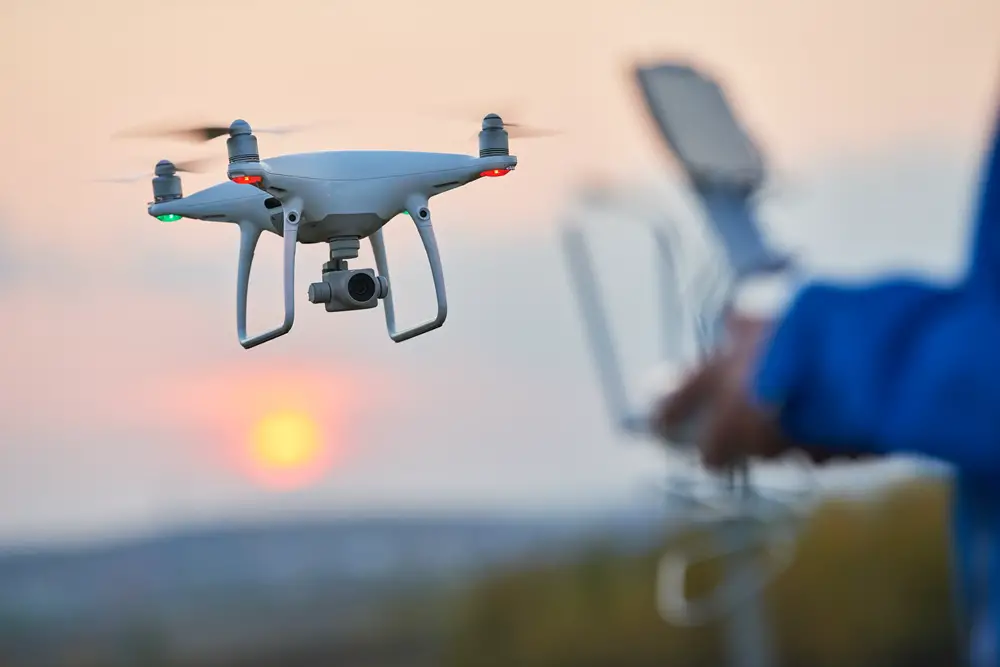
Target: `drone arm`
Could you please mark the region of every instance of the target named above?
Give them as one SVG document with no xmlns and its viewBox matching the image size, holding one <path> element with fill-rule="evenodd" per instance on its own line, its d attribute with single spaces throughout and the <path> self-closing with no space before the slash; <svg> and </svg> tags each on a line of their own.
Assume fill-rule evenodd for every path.
<svg viewBox="0 0 1000 667">
<path fill-rule="evenodd" d="M 283 284 L 284 320 L 279 327 L 252 337 L 247 337 L 247 305 L 250 274 L 255 248 L 261 232 L 259 228 L 247 223 L 240 223 L 241 241 L 238 272 L 237 299 L 237 325 L 239 341 L 245 350 L 269 341 L 288 333 L 292 327 L 295 313 L 294 296 L 294 281 L 297 232 L 301 216 L 301 202 L 296 199 L 283 205 L 284 216 L 283 235 Z"/>
<path fill-rule="evenodd" d="M 397 331 L 396 325 L 391 281 L 389 277 L 388 264 L 383 232 L 380 228 L 369 237 L 379 275 L 385 278 L 390 286 L 384 300 L 384 310 L 387 330 L 391 339 L 395 342 L 402 342 L 441 327 L 444 323 L 447 316 L 447 301 L 443 270 L 426 199 L 419 199 L 408 202 L 408 211 L 416 226 L 429 261 L 437 302 L 437 312 L 434 318 L 404 331 Z"/>
</svg>

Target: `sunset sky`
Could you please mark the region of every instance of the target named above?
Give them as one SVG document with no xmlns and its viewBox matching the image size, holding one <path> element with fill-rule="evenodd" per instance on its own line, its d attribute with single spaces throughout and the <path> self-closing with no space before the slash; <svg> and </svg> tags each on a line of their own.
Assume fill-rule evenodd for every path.
<svg viewBox="0 0 1000 667">
<path fill-rule="evenodd" d="M 677 55 L 703 63 L 724 80 L 776 172 L 776 190 L 764 212 L 779 242 L 800 250 L 819 273 L 857 276 L 900 266 L 947 276 L 961 265 L 979 155 L 1000 95 L 1000 4 L 993 0 L 557 0 L 472 3 L 465 0 L 291 0 L 275 2 L 0 0 L 0 176 L 6 185 L 0 204 L 0 541 L 111 533 L 187 521 L 256 517 L 264 514 L 450 508 L 550 509 L 623 503 L 663 467 L 655 449 L 611 432 L 586 354 L 555 233 L 571 187 L 590 174 L 666 181 L 667 163 L 637 104 L 627 67 L 635 60 Z M 443 329 L 400 345 L 388 340 L 380 311 L 330 315 L 305 300 L 306 285 L 319 277 L 325 246 L 300 249 L 297 321 L 291 334 L 248 352 L 238 345 L 235 329 L 236 228 L 191 221 L 163 225 L 145 214 L 150 184 L 106 185 L 93 180 L 146 171 L 160 158 L 220 157 L 217 173 L 183 177 L 187 194 L 225 178 L 225 145 L 110 139 L 116 131 L 160 120 L 228 123 L 239 116 L 258 126 L 325 121 L 319 129 L 285 137 L 260 136 L 262 154 L 361 147 L 472 152 L 480 117 L 491 110 L 518 121 L 564 130 L 559 138 L 512 143 L 518 171 L 446 194 L 431 201 L 449 289 L 450 315 Z M 323 456 L 297 490 L 262 478 L 253 448 L 265 418 L 292 413 L 310 416 Z M 430 280 L 413 226 L 401 218 L 387 227 L 397 303 L 405 322 L 425 318 L 432 308 Z M 624 237 L 606 250 L 623 311 L 622 340 L 649 351 L 652 318 L 644 289 L 628 289 L 630 240 Z M 273 326 L 280 314 L 279 239 L 262 241 L 251 296 L 251 328 Z"/>
</svg>

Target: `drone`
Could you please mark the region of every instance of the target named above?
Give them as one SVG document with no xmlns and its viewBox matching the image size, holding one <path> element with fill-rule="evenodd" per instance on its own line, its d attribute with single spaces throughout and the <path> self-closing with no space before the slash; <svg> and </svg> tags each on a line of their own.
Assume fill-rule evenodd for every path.
<svg viewBox="0 0 1000 667">
<path fill-rule="evenodd" d="M 152 180 L 153 198 L 147 214 L 164 222 L 191 219 L 236 223 L 240 231 L 237 289 L 237 332 L 240 345 L 247 350 L 284 335 L 292 329 L 295 316 L 295 261 L 297 244 L 328 243 L 330 260 L 323 264 L 321 280 L 308 286 L 309 302 L 324 305 L 327 313 L 372 309 L 382 300 L 388 336 L 395 342 L 403 342 L 443 326 L 448 312 L 444 275 L 428 202 L 432 197 L 478 180 L 505 176 L 517 167 L 517 157 L 510 154 L 508 132 L 501 117 L 493 112 L 482 119 L 478 156 L 448 153 L 371 150 L 327 151 L 283 155 L 261 160 L 256 134 L 246 120 L 235 120 L 228 126 L 190 128 L 170 133 L 206 141 L 227 135 L 228 165 L 226 181 L 184 197 L 179 172 L 196 170 L 191 165 L 162 160 L 156 164 Z M 438 307 L 433 318 L 407 329 L 397 329 L 387 257 L 382 228 L 400 213 L 409 216 L 416 226 L 429 263 Z M 247 334 L 247 303 L 251 268 L 258 239 L 266 232 L 283 237 L 283 321 L 277 328 L 252 336 Z M 361 239 L 369 240 L 377 268 L 348 268 L 348 262 L 358 257 Z"/>
</svg>

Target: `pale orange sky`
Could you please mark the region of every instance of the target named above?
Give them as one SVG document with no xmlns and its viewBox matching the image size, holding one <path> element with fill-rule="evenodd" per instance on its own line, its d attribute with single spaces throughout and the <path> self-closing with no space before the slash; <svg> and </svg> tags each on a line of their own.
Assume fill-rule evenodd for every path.
<svg viewBox="0 0 1000 667">
<path fill-rule="evenodd" d="M 347 125 L 292 138 L 261 140 L 264 153 L 340 147 L 472 150 L 478 114 L 511 106 L 528 120 L 567 130 L 565 139 L 515 143 L 521 162 L 518 177 L 491 184 L 489 203 L 483 202 L 484 187 L 467 188 L 437 202 L 441 216 L 469 217 L 508 224 L 552 213 L 566 184 L 588 169 L 627 171 L 659 159 L 650 134 L 641 126 L 625 71 L 632 58 L 674 53 L 695 57 L 720 73 L 779 166 L 795 167 L 830 152 L 863 151 L 925 135 L 968 145 L 978 140 L 995 93 L 1000 52 L 1000 4 L 992 0 L 622 0 L 511 0 L 500 5 L 460 0 L 389 1 L 291 0 L 277 7 L 269 1 L 182 0 L 166 4 L 149 0 L 103 0 L 89 3 L 49 0 L 5 0 L 0 35 L 0 61 L 5 72 L 0 121 L 5 128 L 0 178 L 18 188 L 3 206 L 31 227 L 31 237 L 100 246 L 95 230 L 112 231 L 133 215 L 142 217 L 147 186 L 116 188 L 79 182 L 90 178 L 146 170 L 162 156 L 223 155 L 221 142 L 195 148 L 169 143 L 108 141 L 111 134 L 131 125 L 173 118 L 246 119 L 258 125 L 347 119 Z M 410 112 L 450 106 L 471 110 L 468 123 L 408 118 Z M 223 175 L 187 178 L 188 189 L 213 183 Z M 200 246 L 187 234 L 171 242 Z"/>
<path fill-rule="evenodd" d="M 510 0 L 506 2 L 350 0 L 266 2 L 115 0 L 0 0 L 0 177 L 6 185 L 0 204 L 0 377 L 8 379 L 0 394 L 0 535 L 53 534 L 292 507 L 335 510 L 371 504 L 405 506 L 448 503 L 506 505 L 622 498 L 662 463 L 652 447 L 624 447 L 603 416 L 553 233 L 566 188 L 589 172 L 660 173 L 665 162 L 634 101 L 626 67 L 633 58 L 680 54 L 705 63 L 722 78 L 781 173 L 804 186 L 801 201 L 772 212 L 793 241 L 812 242 L 813 260 L 832 269 L 870 270 L 891 263 L 943 266 L 960 261 L 974 169 L 1000 90 L 1000 4 L 993 0 Z M 444 329 L 399 346 L 387 341 L 379 312 L 332 316 L 301 300 L 292 334 L 249 352 L 238 347 L 234 329 L 235 229 L 191 222 L 161 225 L 145 214 L 150 185 L 106 186 L 88 180 L 150 169 L 159 158 L 224 157 L 222 141 L 202 146 L 109 140 L 115 131 L 153 121 L 191 118 L 226 123 L 240 116 L 259 126 L 325 120 L 345 123 L 297 136 L 260 139 L 262 154 L 343 148 L 473 150 L 479 115 L 495 110 L 568 132 L 558 139 L 511 143 L 521 162 L 513 176 L 475 184 L 432 201 L 449 287 L 451 311 Z M 226 465 L 222 431 L 244 426 L 236 397 L 254 395 L 246 411 L 274 392 L 305 391 L 351 450 L 344 466 L 311 493 L 275 501 Z M 389 226 L 403 318 L 421 318 L 431 290 L 412 230 Z M 277 286 L 256 274 L 250 325 L 275 309 Z M 300 252 L 301 291 L 318 273 L 323 247 Z M 443 107 L 469 111 L 469 121 L 439 121 L 419 113 Z M 217 173 L 183 178 L 187 193 L 223 179 L 224 158 Z M 259 268 L 276 276 L 276 246 L 264 244 Z M 635 314 L 649 311 L 639 295 L 621 301 Z M 5 256 L 19 278 L 4 283 Z"/>
</svg>

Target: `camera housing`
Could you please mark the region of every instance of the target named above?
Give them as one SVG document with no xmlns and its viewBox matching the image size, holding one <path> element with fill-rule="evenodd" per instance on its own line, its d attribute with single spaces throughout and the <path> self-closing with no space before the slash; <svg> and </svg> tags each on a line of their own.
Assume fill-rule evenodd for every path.
<svg viewBox="0 0 1000 667">
<path fill-rule="evenodd" d="M 387 278 L 376 275 L 374 269 L 350 269 L 326 271 L 321 282 L 310 284 L 308 296 L 311 303 L 324 303 L 326 312 L 339 312 L 375 308 L 380 300 L 387 296 L 389 287 Z"/>
</svg>

